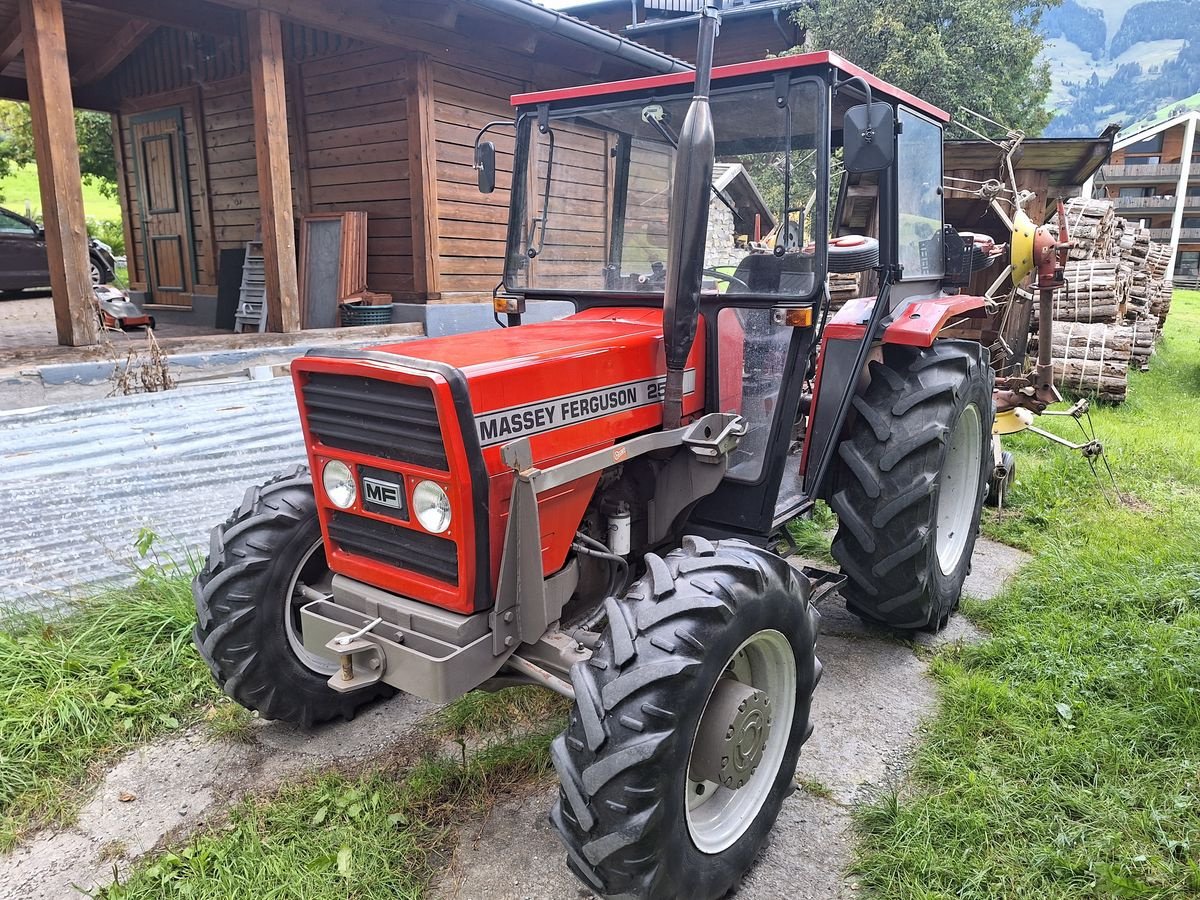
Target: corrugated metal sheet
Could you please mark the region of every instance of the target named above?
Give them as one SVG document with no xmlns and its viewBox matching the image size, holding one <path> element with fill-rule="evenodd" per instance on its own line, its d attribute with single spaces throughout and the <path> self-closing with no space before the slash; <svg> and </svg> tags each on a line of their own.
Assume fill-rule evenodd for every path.
<svg viewBox="0 0 1200 900">
<path fill-rule="evenodd" d="M 0 415 L 0 605 L 53 607 L 59 599 L 102 581 L 134 578 L 134 565 L 141 561 L 134 545 L 142 528 L 158 534 L 153 550 L 161 557 L 182 562 L 206 549 L 208 531 L 238 505 L 246 488 L 305 461 L 303 444 L 290 377 L 265 381 L 191 387 L 168 392 L 65 405 Z"/>
</svg>

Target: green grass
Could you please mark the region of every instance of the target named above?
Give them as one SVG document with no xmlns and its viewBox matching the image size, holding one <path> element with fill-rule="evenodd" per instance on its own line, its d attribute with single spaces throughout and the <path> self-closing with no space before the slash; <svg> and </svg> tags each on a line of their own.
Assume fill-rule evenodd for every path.
<svg viewBox="0 0 1200 900">
<path fill-rule="evenodd" d="M 427 753 L 410 765 L 382 763 L 358 775 L 328 773 L 283 789 L 272 796 L 250 799 L 236 807 L 225 824 L 137 865 L 124 881 L 99 892 L 97 900 L 226 900 L 231 897 L 302 897 L 306 900 L 420 898 L 438 872 L 455 839 L 454 827 L 482 815 L 500 793 L 527 788 L 550 771 L 549 744 L 565 723 L 556 715 L 525 734 L 496 742 L 473 754 Z"/>
<path fill-rule="evenodd" d="M 830 552 L 831 541 L 830 532 L 836 528 L 836 518 L 824 501 L 817 501 L 810 516 L 794 519 L 788 523 L 788 531 L 796 548 L 793 552 L 804 558 L 832 564 L 834 561 Z"/>
<path fill-rule="evenodd" d="M 178 729 L 204 716 L 221 697 L 206 667 L 193 648 L 190 634 L 195 617 L 188 579 L 148 570 L 134 587 L 110 591 L 80 604 L 67 618 L 58 621 L 10 620 L 0 632 L 0 820 L 0 850 L 8 849 L 28 828 L 69 819 L 89 777 L 102 762 L 161 733 Z"/>
<path fill-rule="evenodd" d="M 26 165 L 15 168 L 10 175 L 0 180 L 0 205 L 25 216 L 27 201 L 31 206 L 34 218 L 41 214 L 41 198 L 36 165 Z M 86 218 L 102 220 L 120 221 L 122 217 L 119 200 L 115 197 L 108 197 L 102 194 L 97 185 L 84 182 L 83 186 L 84 210 Z"/>
<path fill-rule="evenodd" d="M 1127 404 L 1094 412 L 1095 425 L 1129 503 L 1110 505 L 1080 457 L 1026 435 L 1011 441 L 1019 466 L 1010 509 L 986 523 L 986 532 L 1036 552 L 1034 560 L 1008 589 L 990 603 L 967 603 L 965 611 L 991 635 L 985 642 L 936 656 L 933 666 L 941 691 L 940 713 L 928 726 L 914 765 L 912 792 L 886 798 L 858 812 L 862 838 L 858 866 L 861 883 L 888 900 L 947 898 L 1200 898 L 1200 433 L 1200 293 L 1177 292 L 1163 347 L 1148 374 L 1134 374 Z M 1070 420 L 1050 426 L 1065 436 L 1077 427 Z"/>
</svg>

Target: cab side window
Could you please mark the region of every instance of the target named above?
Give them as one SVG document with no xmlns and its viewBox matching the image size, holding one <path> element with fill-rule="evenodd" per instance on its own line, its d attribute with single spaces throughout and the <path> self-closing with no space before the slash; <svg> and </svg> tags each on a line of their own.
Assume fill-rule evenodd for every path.
<svg viewBox="0 0 1200 900">
<path fill-rule="evenodd" d="M 899 215 L 899 261 L 903 268 L 902 276 L 905 280 L 938 277 L 944 274 L 942 238 L 943 213 L 942 200 L 942 137 L 939 125 L 901 106 L 898 119 L 901 126 L 897 150 L 898 211 Z"/>
</svg>

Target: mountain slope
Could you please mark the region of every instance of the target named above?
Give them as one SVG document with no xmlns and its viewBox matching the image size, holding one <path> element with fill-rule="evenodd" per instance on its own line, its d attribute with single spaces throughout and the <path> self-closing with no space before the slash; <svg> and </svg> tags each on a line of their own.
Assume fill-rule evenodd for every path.
<svg viewBox="0 0 1200 900">
<path fill-rule="evenodd" d="M 1110 121 L 1129 126 L 1200 91 L 1200 0 L 1064 0 L 1063 4 L 1045 14 L 1040 28 L 1047 41 L 1042 57 L 1050 66 L 1054 83 L 1049 105 L 1057 114 L 1045 133 L 1052 136 L 1095 135 Z"/>
</svg>

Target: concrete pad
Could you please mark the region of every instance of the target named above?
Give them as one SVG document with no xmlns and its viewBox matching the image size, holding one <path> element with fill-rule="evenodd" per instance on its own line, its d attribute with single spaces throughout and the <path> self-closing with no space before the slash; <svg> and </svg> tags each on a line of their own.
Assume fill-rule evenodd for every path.
<svg viewBox="0 0 1200 900">
<path fill-rule="evenodd" d="M 0 900 L 67 900 L 111 882 L 114 864 L 121 873 L 140 857 L 158 846 L 168 834 L 198 828 L 248 794 L 269 791 L 301 772 L 323 768 L 332 763 L 364 759 L 394 749 L 419 731 L 413 727 L 437 706 L 403 693 L 384 703 L 373 706 L 348 723 L 329 724 L 307 732 L 285 723 L 255 721 L 249 743 L 215 740 L 199 728 L 130 752 L 112 767 L 81 811 L 74 828 L 43 832 L 0 859 Z"/>
<path fill-rule="evenodd" d="M 853 836 L 850 810 L 834 801 L 812 796 L 801 790 L 784 804 L 769 843 L 754 868 L 747 874 L 740 888 L 731 895 L 731 900 L 844 900 L 853 896 L 854 882 L 844 874 L 853 859 Z"/>
</svg>

